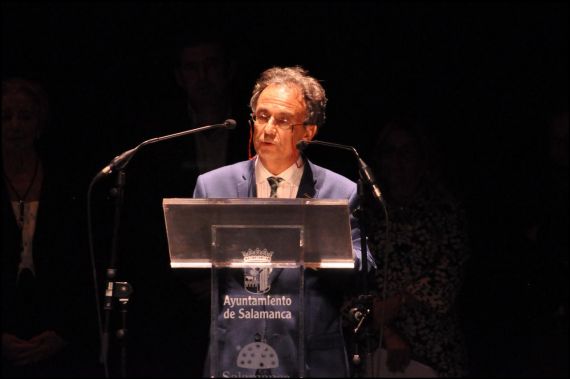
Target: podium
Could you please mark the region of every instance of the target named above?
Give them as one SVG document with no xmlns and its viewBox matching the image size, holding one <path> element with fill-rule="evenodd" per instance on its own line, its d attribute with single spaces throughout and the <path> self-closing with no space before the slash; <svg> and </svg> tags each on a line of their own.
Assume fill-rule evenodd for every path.
<svg viewBox="0 0 570 379">
<path fill-rule="evenodd" d="M 305 270 L 340 269 L 354 269 L 355 261 L 352 245 L 348 200 L 300 199 L 272 199 L 242 198 L 238 199 L 163 199 L 163 205 L 171 264 L 173 269 L 200 268 L 211 268 L 211 298 L 210 347 L 206 370 L 210 377 L 304 377 L 306 373 L 306 312 L 318 311 L 306 308 Z"/>
</svg>

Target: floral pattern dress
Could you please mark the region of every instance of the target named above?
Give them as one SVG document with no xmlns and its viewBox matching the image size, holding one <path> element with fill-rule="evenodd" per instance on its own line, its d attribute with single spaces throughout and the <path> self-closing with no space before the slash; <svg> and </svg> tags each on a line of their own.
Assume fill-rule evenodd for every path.
<svg viewBox="0 0 570 379">
<path fill-rule="evenodd" d="M 376 272 L 376 289 L 379 296 L 389 297 L 405 291 L 415 298 L 414 306 L 408 303 L 403 305 L 398 315 L 391 325 L 410 344 L 411 358 L 432 367 L 439 376 L 465 376 L 466 359 L 464 343 L 454 306 L 456 298 L 461 288 L 463 277 L 463 267 L 469 255 L 465 217 L 462 207 L 450 195 L 434 186 L 424 185 L 407 207 L 388 207 L 389 222 L 388 243 L 386 237 L 386 224 L 382 213 L 377 209 L 370 215 L 369 226 L 369 246 L 375 257 L 378 265 Z"/>
</svg>

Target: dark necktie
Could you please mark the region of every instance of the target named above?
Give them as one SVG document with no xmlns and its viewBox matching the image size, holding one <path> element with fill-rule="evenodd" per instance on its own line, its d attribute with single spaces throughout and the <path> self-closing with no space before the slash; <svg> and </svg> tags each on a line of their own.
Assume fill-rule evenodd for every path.
<svg viewBox="0 0 570 379">
<path fill-rule="evenodd" d="M 271 187 L 270 198 L 276 198 L 277 196 L 277 189 L 278 187 L 280 182 L 284 180 L 283 178 L 277 177 L 268 177 L 267 179 Z"/>
</svg>

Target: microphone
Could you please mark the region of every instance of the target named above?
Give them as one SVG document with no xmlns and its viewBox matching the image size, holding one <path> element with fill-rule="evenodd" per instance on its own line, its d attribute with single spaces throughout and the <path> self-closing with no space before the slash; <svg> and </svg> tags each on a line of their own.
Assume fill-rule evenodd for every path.
<svg viewBox="0 0 570 379">
<path fill-rule="evenodd" d="M 309 143 L 307 140 L 302 140 L 304 139 L 300 140 L 296 143 L 296 148 L 301 152 L 305 150 L 308 147 Z"/>
<path fill-rule="evenodd" d="M 115 171 L 124 169 L 129 162 L 139 149 L 144 146 L 155 143 L 200 132 L 213 129 L 220 128 L 230 130 L 235 129 L 237 124 L 235 120 L 231 119 L 227 119 L 223 123 L 204 126 L 176 133 L 159 137 L 152 138 L 141 143 L 134 148 L 128 150 L 117 156 L 97 174 L 94 180 L 97 180 L 102 177 L 110 174 Z"/>
<path fill-rule="evenodd" d="M 371 168 L 359 157 L 357 157 L 359 164 L 361 175 L 363 175 L 366 181 L 371 185 L 374 197 L 379 201 L 382 202 L 382 194 L 378 185 L 375 179 Z"/>
<path fill-rule="evenodd" d="M 296 144 L 296 148 L 300 151 L 302 151 L 306 149 L 310 144 L 314 144 L 338 148 L 351 151 L 355 153 L 358 158 L 358 154 L 354 147 L 334 143 L 315 140 L 310 141 L 302 139 L 303 140 L 299 140 Z"/>
<path fill-rule="evenodd" d="M 364 311 L 361 309 L 357 307 L 355 307 L 350 309 L 349 313 L 354 321 L 359 322 L 365 315 Z"/>
<path fill-rule="evenodd" d="M 360 157 L 357 151 L 354 147 L 350 146 L 344 145 L 328 142 L 316 140 L 311 141 L 302 139 L 296 143 L 296 147 L 299 151 L 303 151 L 311 144 L 319 145 L 347 150 L 352 151 L 356 157 L 359 165 L 360 177 L 367 183 L 372 187 L 372 191 L 375 198 L 382 203 L 383 202 L 382 193 L 374 177 L 372 170 Z"/>
</svg>

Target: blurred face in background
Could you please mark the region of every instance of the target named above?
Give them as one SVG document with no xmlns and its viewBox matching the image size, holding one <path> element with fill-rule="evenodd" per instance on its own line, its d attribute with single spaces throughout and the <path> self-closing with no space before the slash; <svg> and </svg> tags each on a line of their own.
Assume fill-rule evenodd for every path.
<svg viewBox="0 0 570 379">
<path fill-rule="evenodd" d="M 39 108 L 32 96 L 22 91 L 11 91 L 2 95 L 2 142 L 4 147 L 19 148 L 19 149 L 32 148 L 37 137 L 41 129 L 41 121 Z"/>
<path fill-rule="evenodd" d="M 558 115 L 554 118 L 549 126 L 549 158 L 552 165 L 558 167 L 567 169 L 569 161 L 568 159 L 569 135 L 569 123 L 568 112 L 565 112 Z"/>
<path fill-rule="evenodd" d="M 378 175 L 382 179 L 382 184 L 389 193 L 394 197 L 402 196 L 403 197 L 410 196 L 417 188 L 423 175 L 424 167 L 422 164 L 422 156 L 418 142 L 410 133 L 402 129 L 395 128 L 390 133 L 385 136 L 384 140 L 379 142 L 377 149 L 379 170 Z"/>
<path fill-rule="evenodd" d="M 190 102 L 194 108 L 208 107 L 227 99 L 233 73 L 229 63 L 222 47 L 214 43 L 208 43 L 184 48 L 180 55 L 180 65 L 176 72 L 176 79 L 179 86 L 184 89 L 188 96 Z"/>
</svg>

